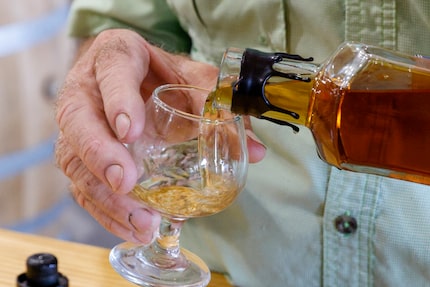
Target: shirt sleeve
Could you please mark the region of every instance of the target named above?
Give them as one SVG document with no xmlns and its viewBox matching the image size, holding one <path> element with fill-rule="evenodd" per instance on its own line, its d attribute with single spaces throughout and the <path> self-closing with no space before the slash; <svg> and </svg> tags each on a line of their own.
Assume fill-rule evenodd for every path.
<svg viewBox="0 0 430 287">
<path fill-rule="evenodd" d="M 71 36 L 78 37 L 86 37 L 95 35 L 106 29 L 119 28 L 126 28 L 131 29 L 139 33 L 150 42 L 172 52 L 189 52 L 191 45 L 190 39 L 186 32 L 181 28 L 177 18 L 170 9 L 164 0 L 94 0 L 90 1 L 86 0 L 73 0 L 69 17 L 69 32 Z"/>
</svg>

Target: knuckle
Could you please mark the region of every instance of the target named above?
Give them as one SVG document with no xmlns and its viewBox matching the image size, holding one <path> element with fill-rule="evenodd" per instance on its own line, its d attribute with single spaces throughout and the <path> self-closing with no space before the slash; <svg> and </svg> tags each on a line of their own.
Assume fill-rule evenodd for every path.
<svg viewBox="0 0 430 287">
<path fill-rule="evenodd" d="M 118 215 L 117 209 L 113 207 L 120 201 L 120 197 L 105 189 L 102 184 L 90 185 L 86 185 L 82 186 L 77 183 L 72 183 L 70 186 L 70 190 L 73 198 L 76 203 L 90 214 L 102 227 L 116 235 L 130 240 L 132 231 L 124 226 L 125 221 L 121 221 L 121 223 L 115 219 Z"/>
<path fill-rule="evenodd" d="M 71 192 L 71 194 L 74 200 L 77 204 L 83 208 L 84 208 L 86 199 L 84 195 L 82 193 L 77 187 L 76 185 L 72 183 L 69 188 Z"/>
<path fill-rule="evenodd" d="M 104 228 L 110 231 L 115 233 L 116 228 L 117 224 L 117 223 L 113 218 L 106 216 L 105 215 L 104 220 L 100 219 L 99 218 L 99 222 L 101 222 Z"/>
<path fill-rule="evenodd" d="M 134 229 L 128 224 L 128 213 L 123 211 L 119 208 L 115 208 L 115 204 L 120 204 L 120 196 L 108 191 L 100 185 L 90 188 L 78 188 L 76 184 L 72 184 L 70 188 L 73 197 L 76 203 L 84 209 L 105 229 L 114 234 L 127 240 L 132 240 L 137 241 L 133 233 Z M 127 213 L 127 216 L 123 215 Z"/>
<path fill-rule="evenodd" d="M 73 119 L 82 107 L 78 103 L 69 101 L 64 101 L 64 102 L 61 106 L 57 106 L 56 115 L 56 121 L 58 125 L 60 130 L 62 131 L 66 130 L 68 126 L 70 126 L 73 121 Z"/>
<path fill-rule="evenodd" d="M 119 36 L 112 37 L 105 40 L 104 38 L 104 34 L 100 36 L 102 42 L 98 50 L 95 55 L 95 70 L 97 76 L 97 71 L 103 71 L 112 67 L 115 59 L 119 56 L 125 56 L 130 57 L 130 50 L 126 40 Z"/>
<path fill-rule="evenodd" d="M 64 173 L 68 177 L 72 179 L 79 179 L 81 174 L 83 173 L 85 168 L 82 162 L 74 152 L 70 146 L 63 137 L 60 137 L 57 142 L 55 146 L 55 156 L 56 164 Z"/>
<path fill-rule="evenodd" d="M 80 150 L 79 154 L 80 154 L 82 161 L 89 163 L 94 161 L 94 159 L 96 159 L 100 152 L 102 146 L 100 140 L 99 140 L 90 134 L 89 135 L 80 139 L 80 145 L 79 143 Z"/>
<path fill-rule="evenodd" d="M 55 153 L 56 163 L 58 167 L 62 170 L 64 174 L 72 180 L 76 188 L 86 192 L 86 194 L 89 194 L 89 191 L 95 191 L 101 188 L 102 183 L 100 181 L 88 168 L 77 154 L 73 150 L 64 138 L 65 137 L 60 136 L 55 146 Z"/>
<path fill-rule="evenodd" d="M 62 163 L 63 160 L 66 155 L 67 147 L 67 143 L 61 132 L 55 143 L 54 147 L 55 163 L 57 167 L 62 168 L 63 164 Z"/>
<path fill-rule="evenodd" d="M 90 214 L 95 217 L 99 211 L 97 207 L 92 201 L 91 194 L 88 194 L 90 191 L 84 188 L 79 188 L 77 184 L 73 184 L 73 188 L 71 188 L 72 194 L 72 196 L 77 204 L 87 211 Z"/>
<path fill-rule="evenodd" d="M 68 80 L 70 81 L 66 81 L 59 92 L 55 105 L 55 117 L 56 121 L 59 125 L 61 130 L 62 130 L 70 118 L 70 116 L 74 114 L 77 110 L 81 108 L 78 101 L 70 101 L 73 97 L 75 91 L 79 90 L 81 88 L 79 82 Z"/>
<path fill-rule="evenodd" d="M 55 146 L 55 156 L 56 164 L 64 173 L 64 174 L 70 178 L 75 178 L 75 175 L 78 171 L 81 164 L 82 164 L 79 158 L 73 152 L 68 143 L 61 136 L 57 142 Z"/>
<path fill-rule="evenodd" d="M 72 179 L 76 179 L 80 178 L 80 174 L 84 173 L 83 172 L 84 166 L 83 168 L 82 163 L 78 157 L 74 156 L 72 156 L 69 161 L 65 161 L 62 168 L 64 172 L 66 175 L 67 176 Z"/>
</svg>

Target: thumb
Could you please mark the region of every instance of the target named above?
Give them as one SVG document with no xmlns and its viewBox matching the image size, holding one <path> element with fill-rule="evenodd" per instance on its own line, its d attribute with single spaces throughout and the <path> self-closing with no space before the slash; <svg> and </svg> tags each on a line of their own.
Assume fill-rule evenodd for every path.
<svg viewBox="0 0 430 287">
<path fill-rule="evenodd" d="M 247 142 L 249 157 L 249 162 L 251 163 L 255 163 L 260 161 L 264 158 L 266 151 L 266 147 L 264 144 L 257 136 L 253 131 L 251 124 L 251 122 L 249 116 L 245 116 L 247 117 L 244 117 L 245 129 L 247 137 Z"/>
</svg>

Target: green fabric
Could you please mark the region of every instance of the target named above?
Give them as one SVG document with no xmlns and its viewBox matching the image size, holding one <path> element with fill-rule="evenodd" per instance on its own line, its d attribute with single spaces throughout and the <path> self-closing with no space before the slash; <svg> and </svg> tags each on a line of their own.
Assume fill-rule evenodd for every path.
<svg viewBox="0 0 430 287">
<path fill-rule="evenodd" d="M 179 17 L 179 21 L 194 41 L 191 56 L 195 59 L 215 64 L 219 64 L 222 54 L 227 47 L 232 46 L 241 48 L 250 47 L 262 50 L 274 50 L 283 51 L 287 49 L 287 44 L 286 9 L 284 1 L 275 0 L 257 1 L 253 0 L 247 1 L 226 1 L 214 0 L 208 1 L 166 0 Z"/>
<path fill-rule="evenodd" d="M 430 281 L 430 243 L 430 187 L 381 177 L 338 170 L 327 165 L 318 158 L 312 135 L 305 127 L 296 135 L 289 128 L 253 119 L 254 130 L 267 146 L 267 155 L 262 162 L 250 166 L 247 185 L 237 201 L 228 209 L 215 216 L 191 220 L 185 225 L 182 238 L 183 245 L 203 258 L 213 270 L 229 273 L 236 285 L 249 287 L 320 286 L 331 287 L 428 286 Z M 160 15 L 160 11 L 167 11 L 166 3 L 178 18 L 179 23 L 192 39 L 191 55 L 194 59 L 217 64 L 225 48 L 232 46 L 282 51 L 315 57 L 316 61 L 324 61 L 344 40 L 354 40 L 396 49 L 406 53 L 430 55 L 430 1 L 426 0 L 237 0 L 232 1 L 212 0 L 201 0 L 107 1 L 75 0 L 73 20 L 82 24 L 72 24 L 72 29 L 79 35 L 98 32 L 119 21 L 141 29 L 144 35 L 152 35 L 162 43 L 162 30 L 151 30 L 158 18 L 173 21 L 171 13 Z M 351 214 L 358 222 L 357 232 L 348 236 L 338 233 L 333 223 L 336 217 L 346 213 Z M 155 12 L 154 1 L 159 4 Z"/>
<path fill-rule="evenodd" d="M 149 41 L 169 51 L 182 52 L 189 52 L 191 43 L 190 39 L 180 26 L 176 18 L 165 2 L 165 0 L 142 1 L 126 0 L 94 0 L 90 1 L 82 0 L 75 0 L 72 4 L 69 29 L 72 36 L 79 37 L 85 37 L 97 34 L 104 30 L 112 28 L 127 28 L 135 30 L 143 36 Z"/>
</svg>

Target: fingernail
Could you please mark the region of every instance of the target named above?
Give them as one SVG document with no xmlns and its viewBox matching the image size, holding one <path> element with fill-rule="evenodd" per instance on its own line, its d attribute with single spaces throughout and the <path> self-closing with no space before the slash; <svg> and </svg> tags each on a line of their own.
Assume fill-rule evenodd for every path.
<svg viewBox="0 0 430 287">
<path fill-rule="evenodd" d="M 266 149 L 267 149 L 266 145 L 256 136 L 252 130 L 246 129 L 245 131 L 247 136 L 252 140 L 260 144 Z"/>
<path fill-rule="evenodd" d="M 130 119 L 128 115 L 124 113 L 120 113 L 116 118 L 115 122 L 115 126 L 117 133 L 118 138 L 121 139 L 125 138 L 130 128 L 131 123 Z"/>
<path fill-rule="evenodd" d="M 123 177 L 123 170 L 122 166 L 116 164 L 109 166 L 105 171 L 105 177 L 113 191 L 116 191 L 119 187 L 121 184 Z"/>
</svg>

